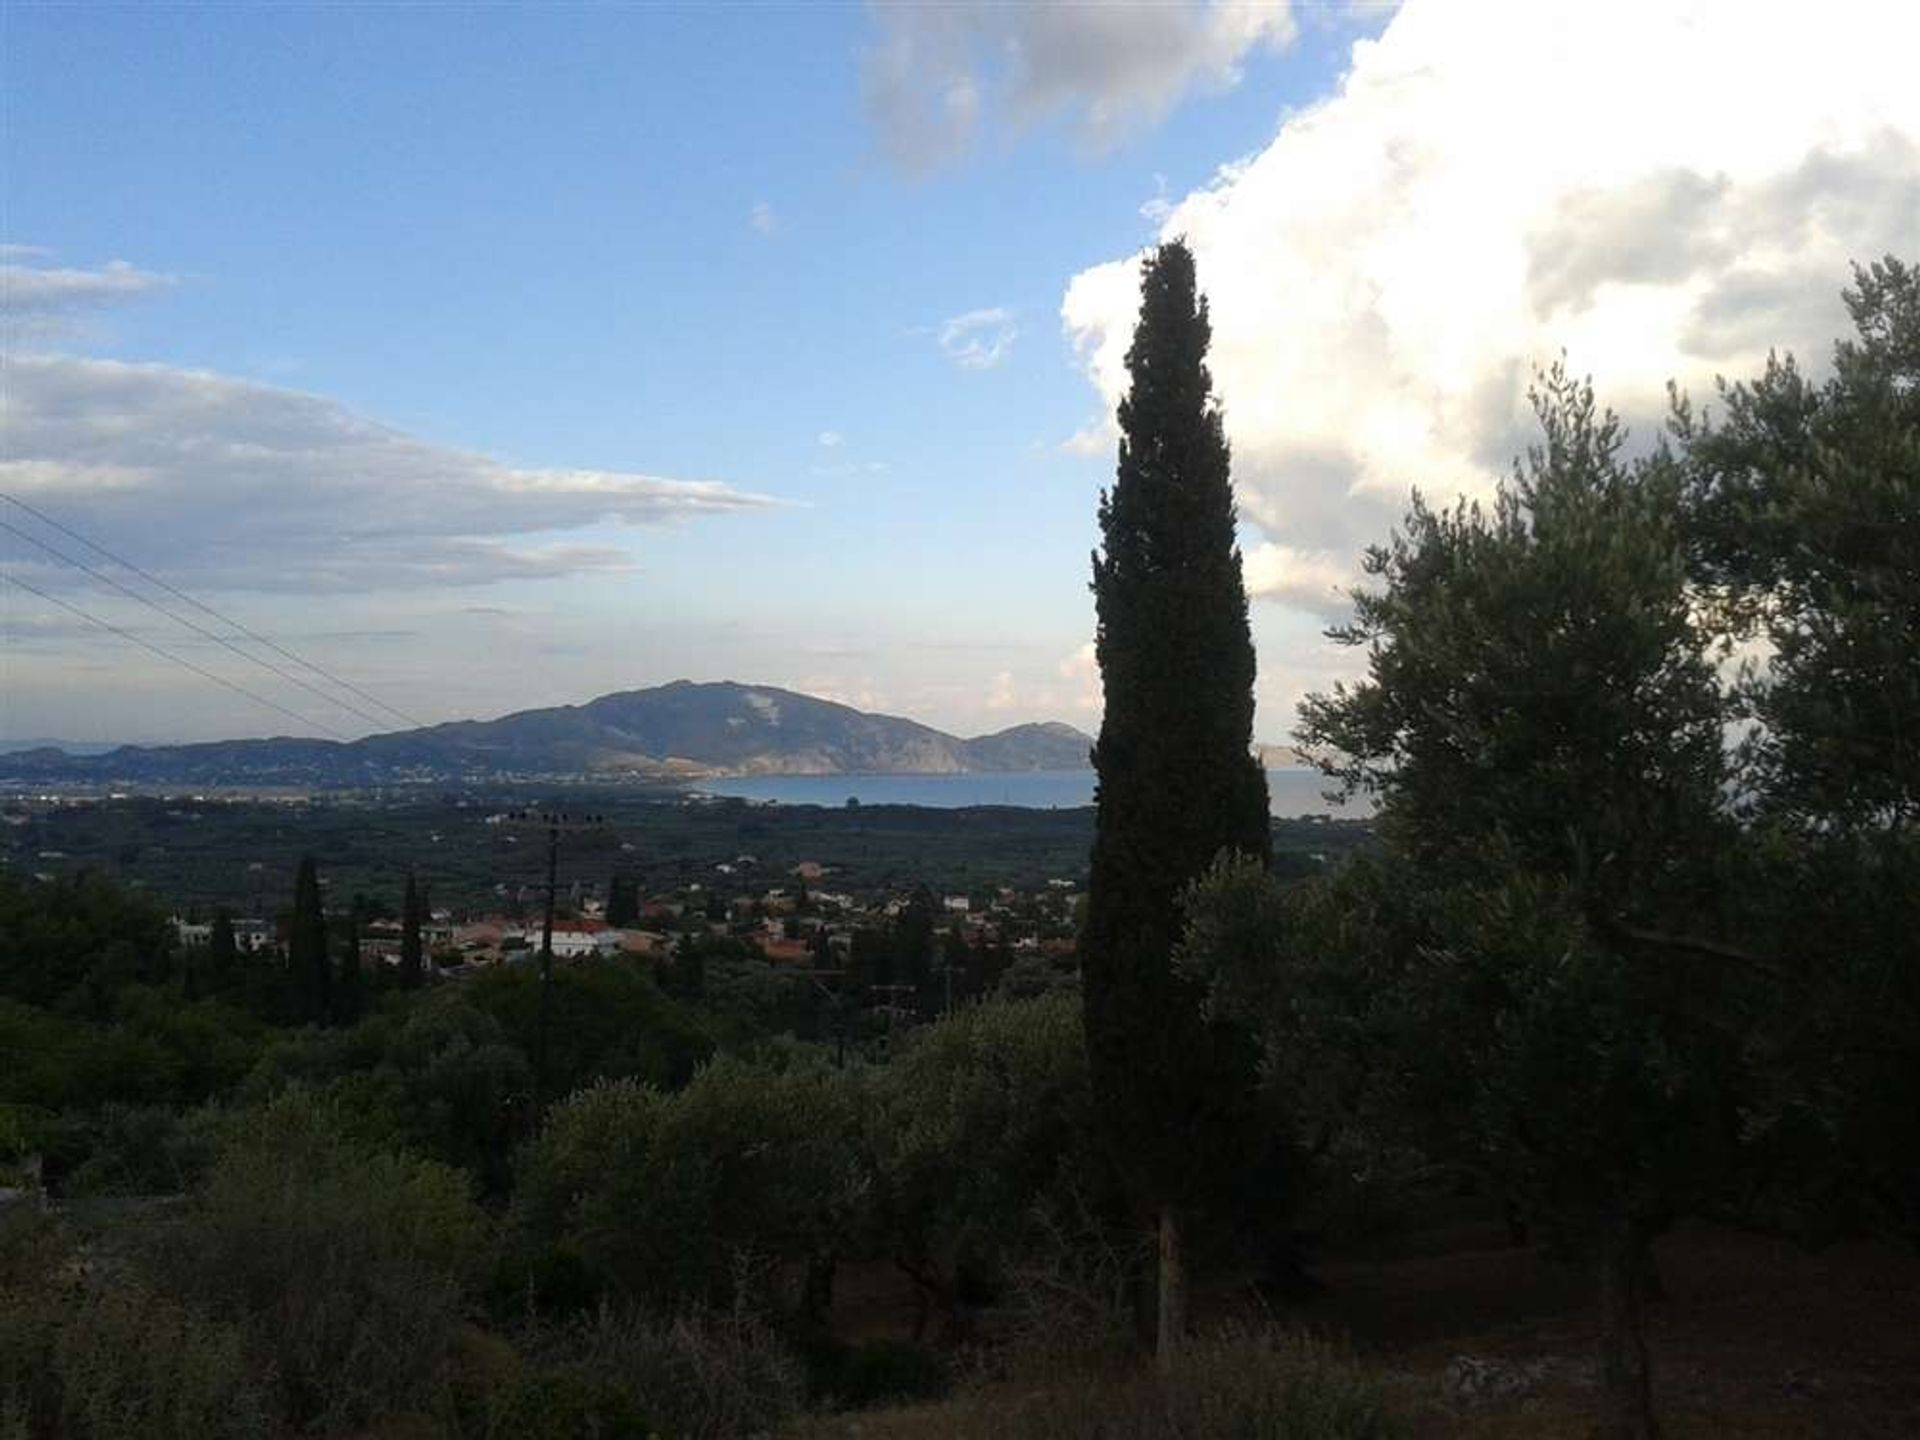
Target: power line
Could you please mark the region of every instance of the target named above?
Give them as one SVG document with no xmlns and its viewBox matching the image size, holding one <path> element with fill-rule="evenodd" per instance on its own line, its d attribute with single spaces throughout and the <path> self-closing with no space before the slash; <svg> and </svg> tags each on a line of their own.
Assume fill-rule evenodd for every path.
<svg viewBox="0 0 1920 1440">
<path fill-rule="evenodd" d="M 321 722 L 316 721 L 180 656 L 29 583 L 10 573 L 0 573 L 0 577 L 28 592 L 200 676 L 293 719 L 304 726 L 320 730 L 338 740 L 345 741 L 347 736 Z"/>
<path fill-rule="evenodd" d="M 188 618 L 178 614 L 85 562 L 65 553 L 47 542 L 1 519 L 0 528 L 36 546 L 48 554 L 224 648 L 244 660 L 261 667 L 333 705 L 347 710 L 376 728 L 385 723 L 378 717 L 323 690 L 280 666 L 252 654 L 226 638 Z"/>
<path fill-rule="evenodd" d="M 255 643 L 265 647 L 344 690 L 353 694 L 415 728 L 425 728 L 426 723 L 220 612 L 135 563 L 117 554 L 14 495 L 0 491 L 0 498 L 126 569 Z"/>
</svg>

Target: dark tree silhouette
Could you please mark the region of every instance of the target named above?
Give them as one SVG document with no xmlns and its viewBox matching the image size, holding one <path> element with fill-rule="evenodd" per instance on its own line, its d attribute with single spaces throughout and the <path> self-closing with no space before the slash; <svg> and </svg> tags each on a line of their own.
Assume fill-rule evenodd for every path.
<svg viewBox="0 0 1920 1440">
<path fill-rule="evenodd" d="M 365 903 L 363 897 L 356 895 L 348 915 L 342 940 L 339 970 L 333 996 L 333 1018 L 338 1024 L 351 1025 L 359 1019 L 365 1008 L 367 983 L 360 951 L 363 915 Z"/>
<path fill-rule="evenodd" d="M 237 967 L 238 950 L 235 932 L 229 914 L 223 909 L 218 911 L 212 923 L 208 948 L 207 977 L 210 988 L 217 992 L 225 990 L 233 984 Z"/>
<path fill-rule="evenodd" d="M 1173 971 L 1170 958 L 1182 929 L 1180 894 L 1224 849 L 1267 859 L 1270 847 L 1264 774 L 1251 754 L 1254 666 L 1226 443 L 1205 360 L 1211 329 L 1188 248 L 1179 241 L 1160 247 L 1143 266 L 1141 318 L 1127 360 L 1132 386 L 1119 408 L 1120 440 L 1116 480 L 1098 509 L 1105 550 L 1092 561 L 1105 714 L 1093 758 L 1099 781 L 1087 916 L 1081 938 L 1085 1021 L 1096 1104 L 1107 1146 L 1140 1206 L 1157 1218 L 1161 1246 L 1159 1352 L 1165 1363 L 1184 1325 L 1183 1212 L 1196 1197 L 1192 1146 L 1216 1126 L 1235 1093 L 1204 1030 L 1196 988 Z"/>
<path fill-rule="evenodd" d="M 401 988 L 410 990 L 419 988 L 424 978 L 422 931 L 423 908 L 420 894 L 414 874 L 409 871 L 403 901 L 400 970 Z"/>
<path fill-rule="evenodd" d="M 314 860 L 310 855 L 302 857 L 297 873 L 288 952 L 289 967 L 296 985 L 304 987 L 305 1017 L 311 1022 L 325 1024 L 331 1015 L 333 982 L 332 964 L 327 949 L 325 921 Z"/>
<path fill-rule="evenodd" d="M 631 927 L 638 919 L 640 913 L 639 904 L 638 879 L 616 875 L 610 879 L 605 914 L 606 923 L 617 928 Z"/>
</svg>

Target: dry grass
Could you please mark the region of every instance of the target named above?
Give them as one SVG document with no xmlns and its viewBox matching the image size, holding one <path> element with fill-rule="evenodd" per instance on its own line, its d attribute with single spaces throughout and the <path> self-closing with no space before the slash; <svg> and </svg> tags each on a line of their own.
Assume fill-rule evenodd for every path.
<svg viewBox="0 0 1920 1440">
<path fill-rule="evenodd" d="M 1687 1225 L 1662 1240 L 1655 1253 L 1670 1298 L 1652 1308 L 1649 1334 L 1659 1407 L 1670 1440 L 1911 1440 L 1920 1434 L 1920 1256 L 1888 1246 L 1854 1243 L 1811 1255 L 1777 1241 L 1704 1225 Z M 1589 1358 L 1596 1340 L 1584 1279 L 1534 1251 L 1507 1247 L 1498 1226 L 1465 1221 L 1399 1238 L 1391 1252 L 1332 1261 L 1318 1268 L 1331 1293 L 1274 1318 L 1351 1342 L 1385 1383 L 1393 1408 L 1416 1440 L 1585 1440 L 1598 1414 Z M 814 1439 L 913 1440 L 993 1434 L 992 1417 L 1045 1406 L 1087 1388 L 1132 1385 L 1129 1374 L 1097 1371 L 985 1383 L 946 1403 L 816 1420 L 799 1433 Z M 1450 1362 L 1462 1354 L 1548 1372 L 1525 1393 L 1504 1401 L 1465 1405 L 1448 1399 L 1442 1384 Z M 877 1330 L 896 1314 L 884 1277 L 876 1272 L 849 1288 L 861 1327 Z M 1242 1297 L 1228 1291 L 1207 1298 L 1215 1314 L 1245 1313 Z"/>
</svg>

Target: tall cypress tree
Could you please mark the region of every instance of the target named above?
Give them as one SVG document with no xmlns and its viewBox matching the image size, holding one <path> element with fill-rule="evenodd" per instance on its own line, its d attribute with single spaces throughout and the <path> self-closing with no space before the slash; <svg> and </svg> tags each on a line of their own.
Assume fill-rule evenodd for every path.
<svg viewBox="0 0 1920 1440">
<path fill-rule="evenodd" d="M 422 908 L 421 898 L 414 874 L 409 870 L 403 901 L 400 970 L 401 988 L 410 990 L 419 988 L 423 981 Z"/>
<path fill-rule="evenodd" d="M 330 1016 L 332 1005 L 332 968 L 327 946 L 325 923 L 314 859 L 309 855 L 302 857 L 297 874 L 289 942 L 289 968 L 295 985 L 303 989 L 306 1018 L 313 1023 L 326 1024 Z"/>
<path fill-rule="evenodd" d="M 367 905 L 364 896 L 356 894 L 347 915 L 344 934 L 342 938 L 339 968 L 333 996 L 335 1022 L 346 1026 L 355 1023 L 364 1011 L 367 992 L 367 982 L 361 954 L 361 937 Z"/>
<path fill-rule="evenodd" d="M 237 941 L 231 917 L 224 908 L 217 912 L 212 924 L 208 952 L 208 978 L 212 991 L 223 992 L 232 985 L 238 965 L 238 952 Z"/>
<path fill-rule="evenodd" d="M 1132 387 L 1117 411 L 1121 436 L 1116 479 L 1098 508 L 1105 551 L 1092 560 L 1105 714 L 1093 758 L 1098 777 L 1097 816 L 1086 918 L 1080 941 L 1086 1034 L 1103 1137 L 1139 1208 L 1157 1222 L 1160 1244 L 1159 1353 L 1167 1361 L 1184 1325 L 1183 1219 L 1205 1168 L 1194 1157 L 1237 1099 L 1201 1018 L 1197 988 L 1174 971 L 1171 958 L 1182 927 L 1180 892 L 1225 850 L 1270 858 L 1266 780 L 1251 752 L 1255 664 L 1235 525 L 1228 450 L 1205 359 L 1211 328 L 1186 245 L 1162 245 L 1143 265 L 1141 318 L 1126 359 Z"/>
</svg>

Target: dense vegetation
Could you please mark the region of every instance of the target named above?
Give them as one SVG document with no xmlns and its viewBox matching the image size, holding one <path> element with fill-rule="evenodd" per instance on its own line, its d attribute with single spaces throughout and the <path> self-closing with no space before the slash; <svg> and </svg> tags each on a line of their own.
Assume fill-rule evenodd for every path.
<svg viewBox="0 0 1920 1440">
<path fill-rule="evenodd" d="M 629 905 L 752 852 L 767 869 L 829 859 L 869 885 L 915 892 L 828 964 L 780 972 L 699 908 L 677 918 L 667 954 L 560 965 L 545 999 L 532 967 L 510 964 L 450 981 L 426 957 L 363 969 L 354 935 L 374 908 L 415 915 L 460 883 L 479 895 L 536 867 L 472 806 L 257 812 L 130 802 L 22 822 L 45 850 L 52 825 L 94 826 L 101 846 L 150 821 L 228 846 L 220 865 L 246 885 L 246 827 L 259 826 L 285 948 L 245 955 L 228 928 L 187 949 L 158 901 L 235 905 L 232 891 L 172 893 L 101 873 L 0 877 L 0 1440 L 171 1435 L 718 1436 L 772 1433 L 825 1412 L 956 1391 L 942 1422 L 955 1434 L 1377 1436 L 1402 1426 L 1393 1377 L 1281 1324 L 1331 1242 L 1384 1233 L 1412 1207 L 1466 1198 L 1589 1273 L 1599 1314 L 1598 1417 L 1609 1436 L 1660 1433 L 1657 1238 L 1693 1216 L 1816 1244 L 1857 1235 L 1920 1244 L 1920 273 L 1890 258 L 1854 276 L 1854 331 L 1817 384 L 1786 357 L 1697 410 L 1680 399 L 1664 442 L 1637 453 L 1586 385 L 1554 369 L 1535 385 L 1542 437 L 1489 506 L 1415 507 L 1368 564 L 1345 639 L 1365 654 L 1366 678 L 1307 704 L 1300 738 L 1381 805 L 1370 845 L 1328 825 L 1281 829 L 1274 866 L 1230 827 L 1208 832 L 1224 855 L 1178 896 L 1157 972 L 1105 1036 L 1075 973 L 952 942 L 929 891 L 1079 878 L 1092 817 L 667 807 L 618 820 L 649 846 L 580 855 Z M 1209 1305 L 1163 1376 L 1127 1364 L 1151 1259 L 1139 1219 L 1170 1194 L 1164 1165 L 1135 1174 L 1110 1144 L 1101 1046 L 1154 1028 L 1211 1052 L 1152 1051 L 1138 1079 L 1230 1074 L 1176 1196 Z M 893 1330 L 848 1319 L 883 1279 L 907 1299 Z M 551 1105 L 537 1106 L 533 1064 L 544 1009 Z M 1118 742 L 1102 795 L 1128 793 Z M 1113 873 L 1160 854 L 1141 840 Z"/>
<path fill-rule="evenodd" d="M 367 894 L 382 910 L 398 915 L 409 869 L 435 905 L 461 911 L 534 904 L 543 876 L 543 851 L 487 817 L 552 803 L 607 815 L 607 832 L 570 842 L 562 856 L 563 882 L 601 888 L 617 873 L 649 894 L 699 884 L 733 893 L 787 883 L 793 865 L 812 860 L 828 868 L 834 890 L 906 890 L 923 883 L 945 893 L 983 892 L 1005 884 L 1031 891 L 1058 877 L 1084 884 L 1094 823 L 1088 809 L 761 806 L 742 801 L 691 803 L 627 789 L 500 787 L 472 791 L 319 796 L 304 800 L 74 797 L 60 803 L 19 803 L 0 832 L 0 857 L 14 873 L 69 877 L 83 870 L 147 890 L 182 912 L 269 916 L 287 905 L 300 857 L 318 856 L 331 894 Z M 1364 820 L 1274 820 L 1274 850 L 1289 873 L 1306 873 L 1314 855 L 1339 857 L 1365 840 Z M 745 855 L 754 861 L 727 878 L 716 869 Z"/>
</svg>

